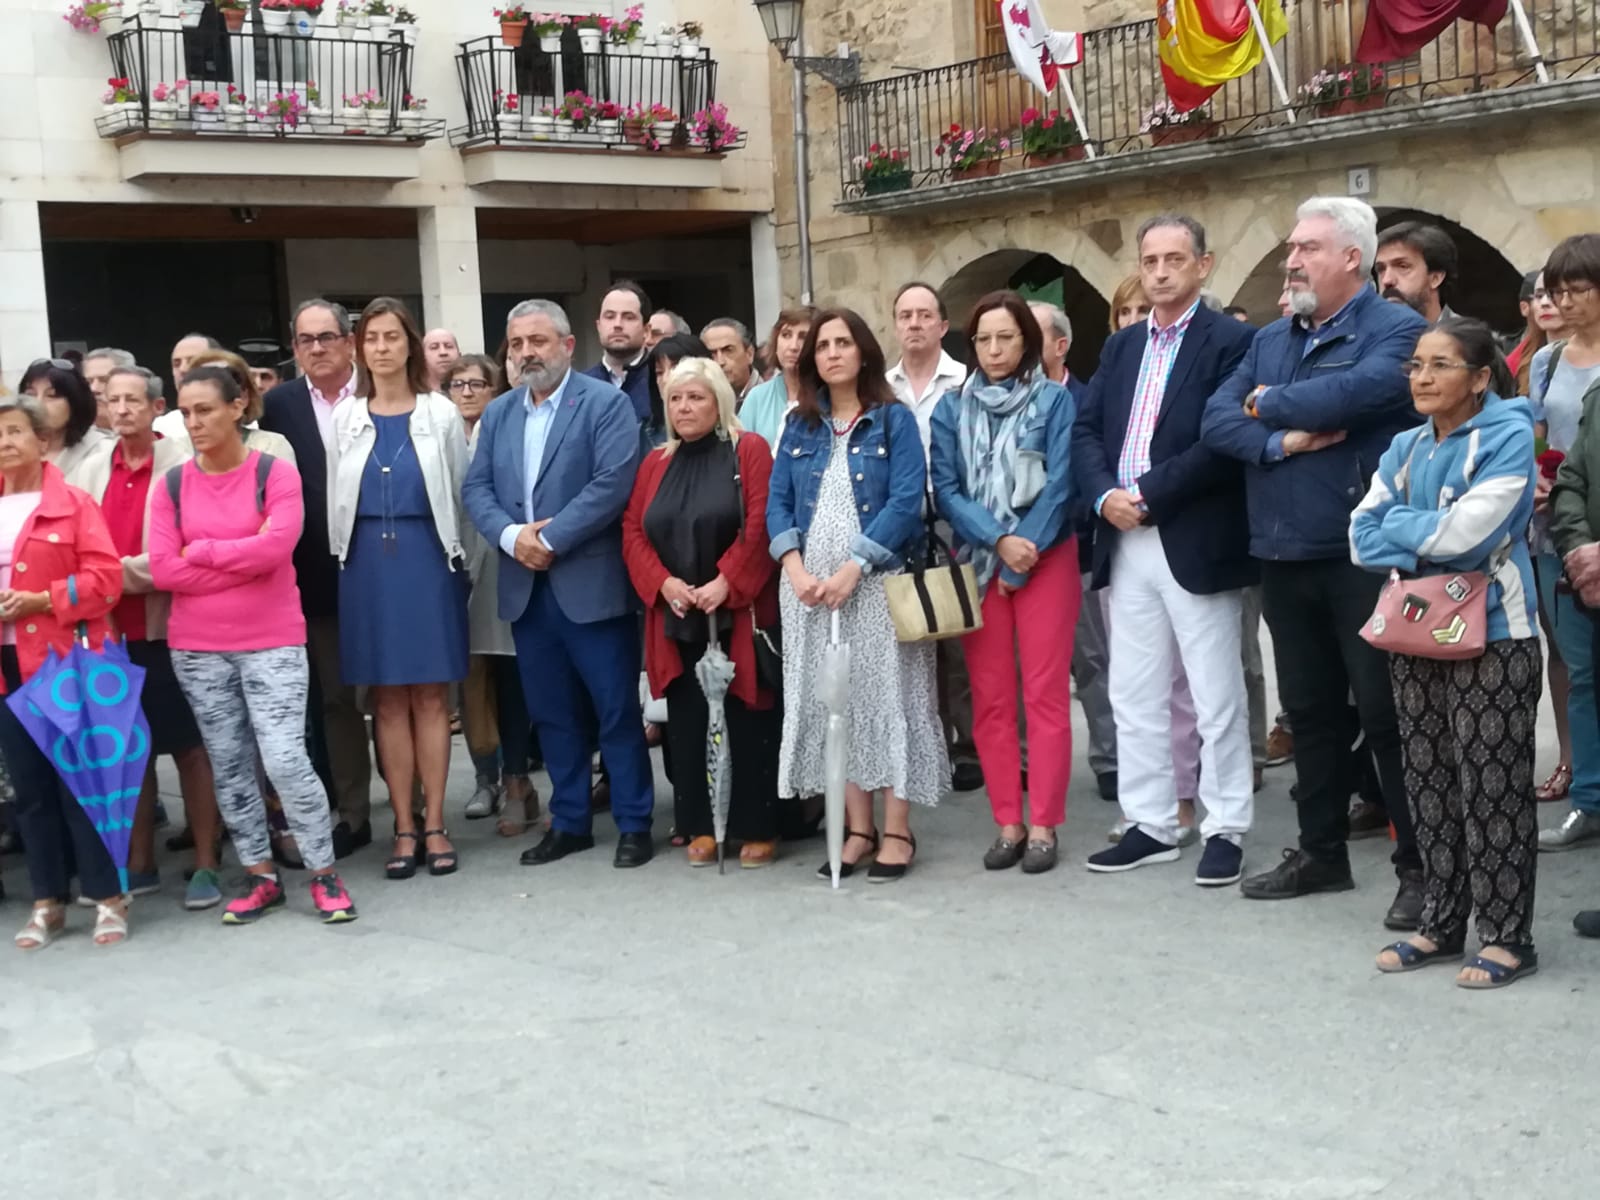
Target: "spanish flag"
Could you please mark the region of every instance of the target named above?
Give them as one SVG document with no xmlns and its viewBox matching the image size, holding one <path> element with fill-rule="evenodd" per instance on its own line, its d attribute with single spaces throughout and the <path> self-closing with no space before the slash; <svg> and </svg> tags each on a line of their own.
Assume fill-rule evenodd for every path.
<svg viewBox="0 0 1600 1200">
<path fill-rule="evenodd" d="M 1247 0 L 1159 0 L 1157 29 L 1163 80 L 1173 107 L 1181 113 L 1199 107 L 1223 83 L 1246 74 L 1259 65 L 1265 52 L 1252 23 Z M 1260 0 L 1259 11 L 1270 42 L 1277 43 L 1287 34 L 1287 21 L 1279 0 Z"/>
</svg>

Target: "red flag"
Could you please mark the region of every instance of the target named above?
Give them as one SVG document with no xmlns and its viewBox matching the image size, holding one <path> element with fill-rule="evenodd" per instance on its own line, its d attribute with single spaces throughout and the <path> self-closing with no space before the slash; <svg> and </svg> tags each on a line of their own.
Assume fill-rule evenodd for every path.
<svg viewBox="0 0 1600 1200">
<path fill-rule="evenodd" d="M 1355 58 L 1362 63 L 1383 63 L 1410 57 L 1433 40 L 1458 19 L 1474 22 L 1493 29 L 1504 16 L 1507 8 L 1507 0 L 1369 0 L 1367 17 Z"/>
</svg>

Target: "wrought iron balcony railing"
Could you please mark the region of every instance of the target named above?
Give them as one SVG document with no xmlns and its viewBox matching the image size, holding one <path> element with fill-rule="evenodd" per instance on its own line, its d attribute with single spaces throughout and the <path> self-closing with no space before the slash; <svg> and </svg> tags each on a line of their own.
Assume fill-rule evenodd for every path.
<svg viewBox="0 0 1600 1200">
<path fill-rule="evenodd" d="M 121 138 L 130 135 L 225 135 L 307 139 L 360 137 L 396 142 L 440 137 L 446 125 L 416 106 L 410 89 L 414 48 L 399 36 L 383 41 L 358 41 L 329 36 L 206 28 L 147 27 L 135 18 L 120 32 L 108 36 L 114 82 L 126 81 L 124 100 L 111 95 L 95 125 L 102 137 Z"/>
<path fill-rule="evenodd" d="M 741 147 L 747 138 L 743 130 L 724 135 L 715 129 L 696 129 L 695 116 L 715 106 L 717 65 L 703 47 L 691 56 L 665 57 L 615 52 L 607 46 L 598 53 L 580 53 L 574 39 L 566 39 L 560 52 L 546 52 L 532 38 L 515 48 L 504 46 L 494 37 L 463 43 L 456 59 L 467 123 L 450 131 L 453 144 L 463 148 L 488 146 L 631 151 L 686 149 L 720 154 Z M 576 121 L 559 113 L 570 96 L 569 113 L 582 112 Z"/>
<path fill-rule="evenodd" d="M 1100 155 L 1115 155 L 1181 141 L 1236 138 L 1287 125 L 1291 109 L 1298 122 L 1415 105 L 1446 97 L 1537 84 L 1541 62 L 1554 82 L 1593 72 L 1600 63 L 1600 25 L 1594 0 L 1524 0 L 1540 56 L 1536 62 L 1509 13 L 1494 31 L 1459 21 L 1412 58 L 1372 68 L 1351 65 L 1366 11 L 1366 0 L 1287 0 L 1289 33 L 1274 49 L 1285 76 L 1289 105 L 1277 96 L 1265 65 L 1219 88 L 1194 122 L 1164 127 L 1151 113 L 1165 100 L 1155 21 L 1147 20 L 1086 33 L 1083 61 L 1064 76 L 1079 98 L 1090 142 Z M 841 192 L 845 200 L 948 183 L 977 174 L 990 174 L 1085 157 L 1084 148 L 1062 149 L 1048 159 L 1024 155 L 1020 116 L 1029 108 L 1068 110 L 1060 98 L 1045 98 L 1017 74 L 1008 55 L 999 55 L 839 88 L 837 95 Z M 1010 144 L 969 171 L 951 168 L 949 151 L 940 152 L 941 138 L 954 127 L 1006 138 Z M 863 161 L 874 148 L 901 152 L 901 167 L 888 166 L 863 176 Z M 1377 84 L 1355 96 L 1336 76 L 1350 69 Z M 1325 99 L 1317 99 L 1317 78 L 1328 71 L 1336 78 L 1321 80 Z"/>
</svg>

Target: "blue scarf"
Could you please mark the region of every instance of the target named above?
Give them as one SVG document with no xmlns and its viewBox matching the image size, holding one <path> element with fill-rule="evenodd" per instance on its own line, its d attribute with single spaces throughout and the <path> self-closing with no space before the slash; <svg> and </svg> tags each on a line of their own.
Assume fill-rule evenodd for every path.
<svg viewBox="0 0 1600 1200">
<path fill-rule="evenodd" d="M 987 509 L 1008 532 L 1016 529 L 1020 514 L 1031 506 L 1043 488 L 1047 474 L 1045 464 L 1047 409 L 1040 401 L 1049 378 L 1038 367 L 1027 374 L 994 384 L 979 370 L 974 371 L 962 387 L 958 435 L 968 497 Z M 999 559 L 993 548 L 974 546 L 968 548 L 981 595 L 999 568 Z"/>
</svg>

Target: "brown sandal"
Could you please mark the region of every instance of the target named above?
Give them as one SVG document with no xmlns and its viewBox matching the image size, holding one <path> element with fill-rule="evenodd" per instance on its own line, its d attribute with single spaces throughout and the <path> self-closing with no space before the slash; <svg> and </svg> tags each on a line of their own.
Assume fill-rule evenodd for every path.
<svg viewBox="0 0 1600 1200">
<path fill-rule="evenodd" d="M 1565 799 L 1569 794 L 1573 772 L 1570 764 L 1558 763 L 1547 779 L 1536 788 L 1536 799 L 1540 802 L 1552 802 Z"/>
<path fill-rule="evenodd" d="M 540 818 L 540 802 L 537 790 L 526 776 L 505 776 L 502 786 L 502 809 L 496 828 L 497 835 L 506 838 L 520 837 Z"/>
</svg>

